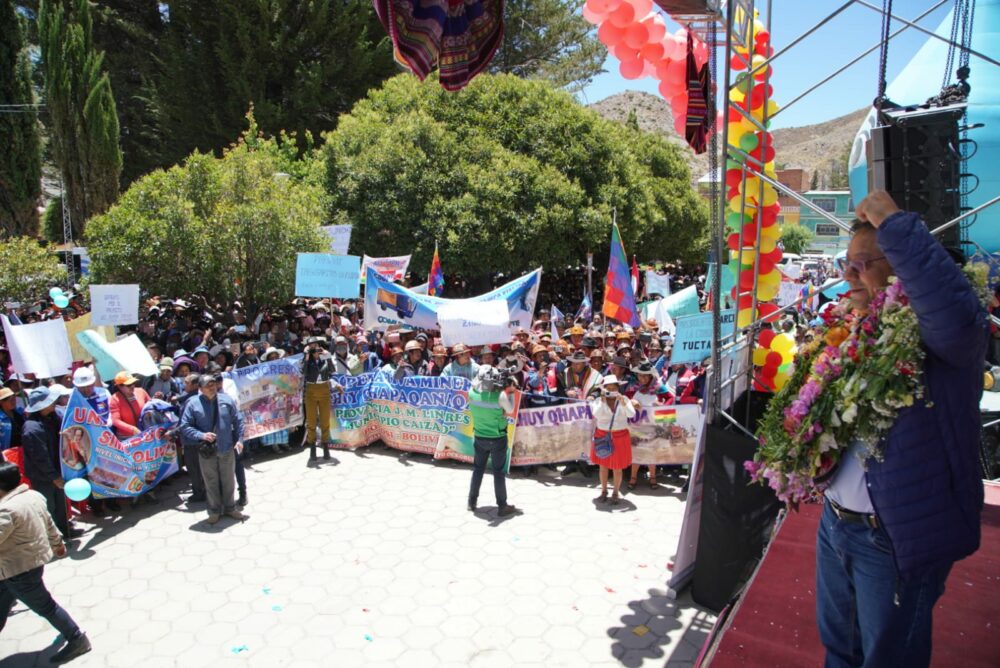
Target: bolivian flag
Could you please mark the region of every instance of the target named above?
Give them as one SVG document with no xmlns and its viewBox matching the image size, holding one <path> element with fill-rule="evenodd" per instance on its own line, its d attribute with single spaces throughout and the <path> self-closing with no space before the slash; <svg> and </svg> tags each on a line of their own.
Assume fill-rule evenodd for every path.
<svg viewBox="0 0 1000 668">
<path fill-rule="evenodd" d="M 653 416 L 654 422 L 657 424 L 672 424 L 676 423 L 676 410 L 669 408 L 654 409 Z"/>
</svg>

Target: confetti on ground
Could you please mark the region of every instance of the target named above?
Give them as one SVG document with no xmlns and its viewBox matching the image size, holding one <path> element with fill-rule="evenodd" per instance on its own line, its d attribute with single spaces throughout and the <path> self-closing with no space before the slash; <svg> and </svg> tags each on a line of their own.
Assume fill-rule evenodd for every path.
<svg viewBox="0 0 1000 668">
<path fill-rule="evenodd" d="M 606 592 L 611 593 L 616 593 L 616 592 L 613 588 L 605 586 L 605 588 Z"/>
<path fill-rule="evenodd" d="M 242 645 L 240 646 L 236 646 L 232 647 L 231 652 L 234 654 L 238 654 L 249 651 L 248 645 Z"/>
<path fill-rule="evenodd" d="M 365 634 L 364 636 L 365 640 L 370 642 L 373 641 L 373 637 L 369 634 Z"/>
<path fill-rule="evenodd" d="M 647 568 L 647 564 L 638 564 L 638 567 L 641 568 Z"/>
<path fill-rule="evenodd" d="M 271 591 L 272 590 L 268 587 L 263 587 L 262 592 L 264 593 L 262 594 L 269 595 Z"/>
<path fill-rule="evenodd" d="M 280 605 L 274 605 L 271 607 L 271 611 L 278 612 L 282 611 L 282 606 Z"/>
<path fill-rule="evenodd" d="M 650 630 L 647 626 L 643 625 L 636 626 L 632 630 L 633 634 L 640 637 L 645 635 Z"/>
<path fill-rule="evenodd" d="M 368 608 L 364 608 L 361 610 L 365 613 L 368 613 L 369 611 L 369 609 Z"/>
</svg>

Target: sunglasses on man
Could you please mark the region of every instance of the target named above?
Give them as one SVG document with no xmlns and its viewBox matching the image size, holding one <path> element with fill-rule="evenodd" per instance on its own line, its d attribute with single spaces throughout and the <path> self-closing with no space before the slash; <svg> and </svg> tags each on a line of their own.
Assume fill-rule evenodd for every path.
<svg viewBox="0 0 1000 668">
<path fill-rule="evenodd" d="M 846 273 L 848 269 L 852 269 L 857 273 L 862 273 L 868 270 L 869 265 L 875 262 L 886 259 L 884 255 L 879 257 L 863 260 L 850 260 L 845 257 L 840 257 L 836 259 L 836 262 L 838 267 L 842 273 Z"/>
</svg>

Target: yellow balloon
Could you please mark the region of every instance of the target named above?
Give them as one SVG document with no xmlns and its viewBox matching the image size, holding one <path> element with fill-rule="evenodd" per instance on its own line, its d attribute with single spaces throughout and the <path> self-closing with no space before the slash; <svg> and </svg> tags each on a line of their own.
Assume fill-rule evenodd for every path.
<svg viewBox="0 0 1000 668">
<path fill-rule="evenodd" d="M 763 206 L 770 206 L 777 202 L 778 196 L 776 189 L 769 185 L 765 185 L 763 193 Z"/>
<path fill-rule="evenodd" d="M 765 274 L 761 274 L 758 279 L 758 285 L 779 286 L 781 277 L 780 274 L 776 269 Z"/>
<path fill-rule="evenodd" d="M 740 139 L 746 132 L 741 123 L 728 123 L 728 140 L 730 145 L 738 146 Z"/>
<path fill-rule="evenodd" d="M 760 179 L 754 176 L 748 176 L 744 182 L 742 179 L 738 187 L 738 191 L 747 193 L 747 197 L 757 197 L 760 191 L 760 187 L 761 183 Z"/>
<path fill-rule="evenodd" d="M 768 240 L 775 243 L 781 236 L 781 229 L 776 225 L 770 225 L 772 226 L 762 228 L 761 231 L 760 236 L 762 240 Z"/>
<path fill-rule="evenodd" d="M 794 357 L 795 350 L 794 349 L 784 353 L 780 353 L 782 357 L 782 365 L 786 364 L 792 361 Z"/>
<path fill-rule="evenodd" d="M 730 250 L 730 259 L 736 262 L 740 262 L 744 265 L 750 265 L 754 263 L 756 255 L 756 251 L 751 248 L 742 248 L 742 254 L 736 250 Z"/>
<path fill-rule="evenodd" d="M 780 107 L 774 100 L 768 100 L 767 106 L 768 110 L 768 118 L 772 117 L 779 111 Z"/>
<path fill-rule="evenodd" d="M 763 254 L 767 254 L 773 251 L 776 247 L 777 239 L 771 238 L 767 238 L 762 233 L 760 241 L 760 250 Z"/>
<path fill-rule="evenodd" d="M 777 296 L 780 287 L 776 284 L 762 283 L 758 282 L 757 297 L 759 301 L 766 302 L 774 300 Z"/>
<path fill-rule="evenodd" d="M 732 88 L 729 93 L 729 99 L 731 102 L 738 103 L 743 101 L 745 97 L 744 93 L 743 93 L 736 88 Z"/>
<path fill-rule="evenodd" d="M 756 132 L 758 129 L 756 125 L 752 121 L 747 118 L 740 116 L 739 123 L 745 132 Z"/>
<path fill-rule="evenodd" d="M 732 198 L 729 202 L 729 207 L 731 211 L 736 212 L 740 212 L 741 208 L 741 198 L 738 196 Z M 745 213 L 752 215 L 756 213 L 756 207 L 748 203 L 745 209 Z"/>
<path fill-rule="evenodd" d="M 774 385 L 776 390 L 782 389 L 789 379 L 791 375 L 787 372 L 782 372 L 780 371 L 775 374 L 774 379 Z"/>
<path fill-rule="evenodd" d="M 794 339 L 788 333 L 783 333 L 774 337 L 770 345 L 771 349 L 779 353 L 784 357 L 789 353 L 791 353 L 795 345 Z"/>
<path fill-rule="evenodd" d="M 760 367 L 766 365 L 766 358 L 770 351 L 766 348 L 758 346 L 754 349 L 753 356 L 753 365 Z"/>
<path fill-rule="evenodd" d="M 754 321 L 752 309 L 740 309 L 737 314 L 737 326 L 741 328 L 749 326 Z"/>
</svg>

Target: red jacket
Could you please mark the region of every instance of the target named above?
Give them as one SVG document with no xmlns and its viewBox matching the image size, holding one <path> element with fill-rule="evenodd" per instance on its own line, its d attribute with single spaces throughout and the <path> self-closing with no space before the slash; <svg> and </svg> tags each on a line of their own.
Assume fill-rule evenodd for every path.
<svg viewBox="0 0 1000 668">
<path fill-rule="evenodd" d="M 131 427 L 139 428 L 139 419 L 142 409 L 150 399 L 149 395 L 141 387 L 135 386 L 133 398 L 131 402 L 126 401 L 124 395 L 119 391 L 112 395 L 109 403 L 112 422 L 116 435 L 120 438 L 128 438 L 134 435 Z"/>
</svg>

